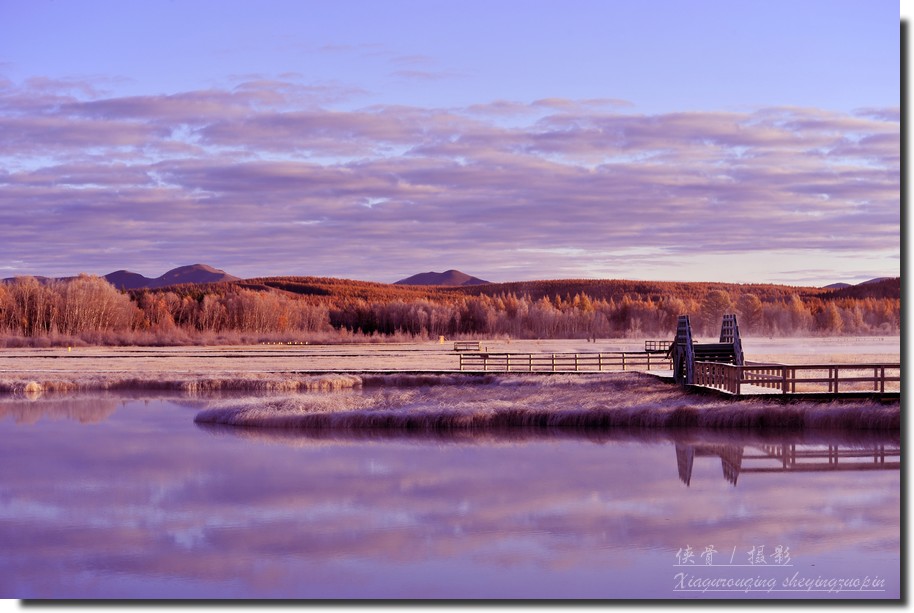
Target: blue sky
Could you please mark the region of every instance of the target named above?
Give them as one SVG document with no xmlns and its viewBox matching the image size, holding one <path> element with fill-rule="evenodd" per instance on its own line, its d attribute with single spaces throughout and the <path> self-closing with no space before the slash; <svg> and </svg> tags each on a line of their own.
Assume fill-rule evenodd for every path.
<svg viewBox="0 0 914 613">
<path fill-rule="evenodd" d="M 390 282 L 417 272 L 454 268 L 495 281 L 564 277 L 665 279 L 818 284 L 900 274 L 898 4 L 886 1 L 515 1 L 65 2 L 0 0 L 0 275 L 98 273 L 125 268 L 155 277 L 173 266 L 203 261 L 240 276 L 284 274 L 333 276 Z"/>
<path fill-rule="evenodd" d="M 302 81 L 344 84 L 366 90 L 358 102 L 448 107 L 503 99 L 525 101 L 554 97 L 626 99 L 643 112 L 734 109 L 784 105 L 811 106 L 843 111 L 884 104 L 899 97 L 897 5 L 883 0 L 715 1 L 512 0 L 447 2 L 431 0 L 369 2 L 365 0 L 257 2 L 245 1 L 11 1 L 3 1 L 2 48 L 8 75 L 19 80 L 35 76 L 108 79 L 111 92 L 131 94 L 170 93 L 229 84 L 238 76 L 296 73 Z"/>
</svg>

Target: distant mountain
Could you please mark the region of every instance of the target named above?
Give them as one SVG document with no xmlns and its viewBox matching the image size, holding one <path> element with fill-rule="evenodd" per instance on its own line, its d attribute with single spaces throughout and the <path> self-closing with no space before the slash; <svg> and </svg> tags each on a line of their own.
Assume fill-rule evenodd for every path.
<svg viewBox="0 0 914 613">
<path fill-rule="evenodd" d="M 863 282 L 856 285 L 851 285 L 835 289 L 831 289 L 823 296 L 831 298 L 853 298 L 857 299 L 870 298 L 882 299 L 883 298 L 896 299 L 900 298 L 901 292 L 901 283 L 899 277 L 885 277 Z"/>
<path fill-rule="evenodd" d="M 897 278 L 889 277 L 878 277 L 880 278 L 875 278 L 855 284 L 851 284 L 842 282 L 834 283 L 823 287 L 822 289 L 833 290 L 844 289 L 850 287 L 861 286 L 865 285 L 882 283 L 888 281 L 890 281 Z"/>
<path fill-rule="evenodd" d="M 30 276 L 37 280 L 41 285 L 45 285 L 50 282 L 56 280 L 56 279 L 43 276 L 31 275 L 22 275 L 25 276 Z M 2 279 L 2 283 L 10 283 L 14 281 L 18 277 L 8 277 Z"/>
<path fill-rule="evenodd" d="M 197 284 L 236 281 L 240 279 L 223 271 L 204 264 L 194 264 L 173 269 L 156 278 L 148 278 L 140 274 L 125 270 L 121 270 L 105 275 L 105 279 L 119 289 L 149 289 L 181 284 Z"/>
<path fill-rule="evenodd" d="M 432 272 L 420 273 L 398 281 L 393 284 L 396 285 L 446 286 L 464 286 L 483 285 L 491 282 L 471 276 L 457 270 L 452 269 L 442 273 Z"/>
<path fill-rule="evenodd" d="M 157 280 L 160 284 L 159 286 L 163 286 L 187 283 L 209 283 L 235 281 L 240 279 L 221 270 L 204 264 L 193 264 L 195 265 L 184 266 L 173 269 L 160 276 Z"/>
<path fill-rule="evenodd" d="M 108 274 L 104 276 L 106 280 L 117 288 L 123 290 L 138 289 L 152 287 L 152 285 L 157 279 L 148 278 L 138 273 L 131 272 L 126 270 L 120 270 Z"/>
</svg>

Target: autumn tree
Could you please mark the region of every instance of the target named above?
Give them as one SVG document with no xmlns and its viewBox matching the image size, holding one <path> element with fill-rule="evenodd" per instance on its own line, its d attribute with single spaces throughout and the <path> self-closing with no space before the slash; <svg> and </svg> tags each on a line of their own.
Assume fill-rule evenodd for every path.
<svg viewBox="0 0 914 613">
<path fill-rule="evenodd" d="M 744 293 L 738 298 L 736 307 L 738 315 L 738 321 L 741 331 L 748 334 L 755 334 L 761 332 L 761 328 L 763 320 L 763 306 L 761 300 L 756 294 L 750 293 Z"/>
<path fill-rule="evenodd" d="M 723 316 L 728 313 L 732 313 L 733 306 L 730 295 L 726 290 L 715 289 L 708 292 L 701 305 L 700 319 L 704 333 L 709 336 L 715 335 L 719 332 Z"/>
</svg>

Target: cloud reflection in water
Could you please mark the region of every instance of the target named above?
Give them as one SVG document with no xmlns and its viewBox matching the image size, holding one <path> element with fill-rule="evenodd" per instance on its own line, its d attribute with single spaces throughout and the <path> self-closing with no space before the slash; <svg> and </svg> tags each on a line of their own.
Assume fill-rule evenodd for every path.
<svg viewBox="0 0 914 613">
<path fill-rule="evenodd" d="M 766 444 L 897 446 L 897 435 L 732 435 L 679 431 L 494 430 L 483 433 L 433 433 L 400 437 L 390 432 L 310 433 L 192 425 L 193 411 L 172 401 L 158 400 L 146 404 L 132 400 L 101 422 L 86 426 L 77 420 L 44 420 L 25 427 L 8 418 L 0 421 L 4 444 L 0 452 L 0 596 L 11 597 L 670 597 L 673 556 L 682 545 L 749 548 L 752 544 L 788 544 L 803 563 L 848 572 L 861 568 L 899 578 L 899 471 L 743 474 L 735 487 L 723 477 L 719 457 L 695 457 L 689 487 L 680 478 L 675 445 L 735 445 L 753 449 Z"/>
</svg>

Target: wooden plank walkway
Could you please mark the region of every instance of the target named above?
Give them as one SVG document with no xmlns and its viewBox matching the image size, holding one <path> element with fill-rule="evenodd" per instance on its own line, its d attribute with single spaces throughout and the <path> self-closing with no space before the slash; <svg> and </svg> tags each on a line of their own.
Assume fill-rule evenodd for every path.
<svg viewBox="0 0 914 613">
<path fill-rule="evenodd" d="M 671 359 L 648 351 L 635 352 L 583 353 L 460 353 L 459 370 L 466 372 L 538 372 L 551 373 L 625 371 L 637 370 L 644 371 L 661 368 L 672 369 Z"/>
<path fill-rule="evenodd" d="M 900 363 L 792 364 L 746 363 L 742 365 L 708 362 L 695 362 L 695 381 L 691 388 L 711 390 L 732 397 L 749 397 L 768 396 L 805 398 L 872 397 L 890 398 L 900 397 Z"/>
</svg>

